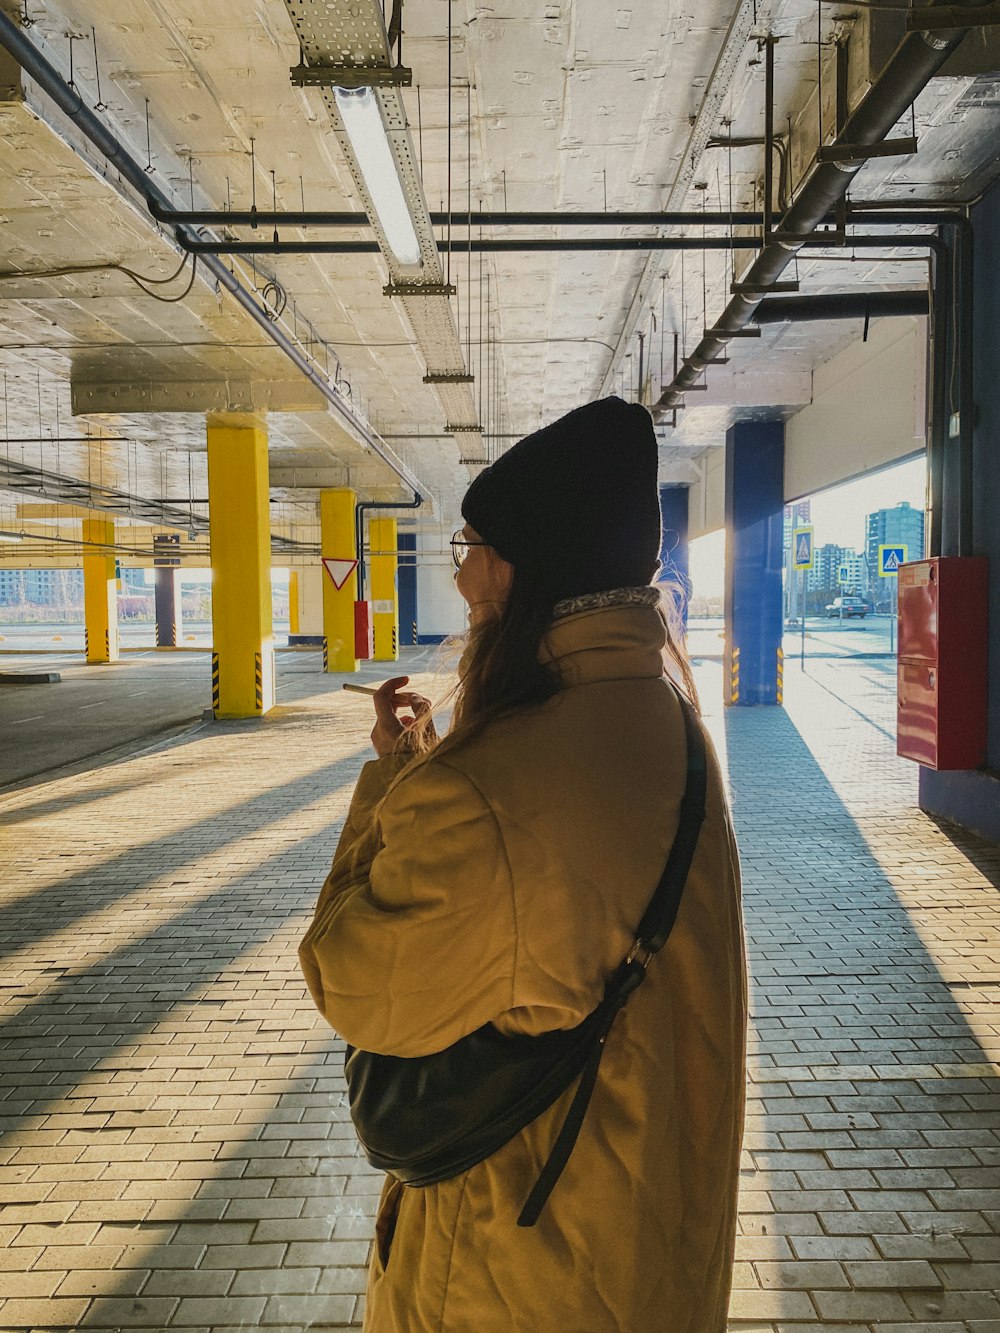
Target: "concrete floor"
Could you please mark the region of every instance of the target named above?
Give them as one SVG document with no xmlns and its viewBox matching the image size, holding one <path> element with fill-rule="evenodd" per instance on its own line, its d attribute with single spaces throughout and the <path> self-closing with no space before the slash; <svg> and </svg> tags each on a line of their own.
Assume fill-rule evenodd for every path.
<svg viewBox="0 0 1000 1333">
<path fill-rule="evenodd" d="M 0 659 L 0 670 L 6 673 L 55 671 L 62 677 L 58 683 L 38 685 L 3 684 L 0 688 L 0 791 L 17 787 L 69 767 L 79 769 L 163 740 L 198 724 L 210 702 L 210 652 L 188 650 L 176 652 L 151 650 L 124 652 L 118 662 L 104 666 L 88 666 L 78 653 L 5 652 Z M 276 654 L 277 675 L 276 694 L 280 705 L 312 692 L 323 679 L 321 654 L 318 650 L 279 649 Z M 373 664 L 365 669 L 381 681 L 396 669 L 388 664 Z M 416 658 L 426 664 L 434 650 L 419 649 Z M 330 677 L 329 689 L 339 688 L 340 677 Z"/>
<path fill-rule="evenodd" d="M 341 1330 L 358 1327 L 378 1177 L 360 1158 L 343 1103 L 342 1047 L 310 1005 L 294 958 L 367 747 L 371 704 L 296 660 L 282 707 L 266 722 L 212 724 L 112 764 L 0 797 L 5 968 L 0 1019 L 0 1245 L 0 1330 L 82 1328 Z M 1000 848 L 949 834 L 915 809 L 916 768 L 894 756 L 892 663 L 821 661 L 787 674 L 787 709 L 722 709 L 719 665 L 698 667 L 710 725 L 729 772 L 744 866 L 753 1027 L 739 1244 L 730 1327 L 740 1333 L 998 1333 L 1000 1272 Z M 428 651 L 402 663 L 432 693 Z"/>
</svg>

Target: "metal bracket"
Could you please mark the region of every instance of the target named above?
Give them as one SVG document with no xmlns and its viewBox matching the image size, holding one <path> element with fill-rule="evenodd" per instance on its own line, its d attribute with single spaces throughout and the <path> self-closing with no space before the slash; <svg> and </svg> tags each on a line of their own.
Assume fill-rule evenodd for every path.
<svg viewBox="0 0 1000 1333">
<path fill-rule="evenodd" d="M 837 229 L 818 230 L 810 233 L 789 233 L 776 229 L 771 236 L 772 243 L 826 243 L 831 245 L 842 246 L 849 243 L 849 239 L 844 231 Z"/>
<path fill-rule="evenodd" d="M 445 433 L 450 435 L 461 434 L 481 433 L 483 429 L 481 425 L 450 425 L 445 426 Z"/>
<path fill-rule="evenodd" d="M 780 281 L 772 283 L 749 283 L 735 282 L 730 285 L 730 292 L 735 295 L 764 295 L 773 293 L 798 292 L 800 288 L 799 281 Z"/>
<path fill-rule="evenodd" d="M 698 384 L 687 385 L 681 392 L 684 394 L 691 392 L 707 391 L 709 386 L 705 383 L 696 383 Z M 672 387 L 669 385 L 661 385 L 661 393 L 667 392 Z"/>
<path fill-rule="evenodd" d="M 887 140 L 871 145 L 843 144 L 832 144 L 818 149 L 817 160 L 821 163 L 840 164 L 858 162 L 862 163 L 870 159 L 910 155 L 917 153 L 919 144 L 914 136 Z"/>
<path fill-rule="evenodd" d="M 957 6 L 923 7 L 910 9 L 906 13 L 906 27 L 908 31 L 928 31 L 952 28 L 965 29 L 1000 24 L 1000 4 L 992 3 L 971 10 L 967 5 Z"/>
<path fill-rule="evenodd" d="M 470 458 L 460 457 L 459 461 L 460 465 L 477 465 L 488 466 L 490 461 L 488 458 Z"/>
<path fill-rule="evenodd" d="M 430 297 L 451 296 L 457 294 L 457 289 L 453 284 L 443 283 L 388 283 L 383 288 L 383 295 L 391 297 Z"/>
<path fill-rule="evenodd" d="M 338 87 L 350 89 L 363 88 L 412 87 L 412 69 L 402 66 L 352 66 L 328 64 L 305 65 L 301 64 L 289 70 L 292 86 L 305 87 Z"/>
<path fill-rule="evenodd" d="M 475 383 L 475 376 L 465 372 L 427 372 L 423 377 L 423 383 L 428 384 L 450 384 Z"/>
<path fill-rule="evenodd" d="M 761 338 L 761 331 L 759 327 L 752 326 L 736 330 L 729 330 L 721 328 L 709 328 L 704 331 L 704 337 L 715 339 L 750 338 Z"/>
</svg>

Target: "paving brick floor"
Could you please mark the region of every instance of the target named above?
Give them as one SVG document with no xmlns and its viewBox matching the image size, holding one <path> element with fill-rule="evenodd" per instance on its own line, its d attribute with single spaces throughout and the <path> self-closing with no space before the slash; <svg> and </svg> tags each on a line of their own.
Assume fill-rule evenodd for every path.
<svg viewBox="0 0 1000 1333">
<path fill-rule="evenodd" d="M 261 724 L 212 725 L 114 765 L 23 790 L 0 800 L 2 979 L 0 1025 L 0 1329 L 336 1330 L 358 1325 L 378 1178 L 359 1157 L 344 1107 L 340 1049 L 306 998 L 294 954 L 367 748 L 367 701 L 339 693 L 336 680 L 303 669 L 279 714 Z M 732 1329 L 742 1332 L 1000 1333 L 1000 1018 L 1000 850 L 939 828 L 915 808 L 916 770 L 892 754 L 893 678 L 885 661 L 789 665 L 786 710 L 721 710 L 718 666 L 699 668 L 712 729 L 728 761 L 744 862 L 753 990 L 753 1055 Z"/>
</svg>

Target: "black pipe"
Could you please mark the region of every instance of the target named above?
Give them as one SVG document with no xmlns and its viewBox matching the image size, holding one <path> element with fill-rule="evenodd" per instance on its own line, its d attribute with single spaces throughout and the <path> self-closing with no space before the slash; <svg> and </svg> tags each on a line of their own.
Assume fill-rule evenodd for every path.
<svg viewBox="0 0 1000 1333">
<path fill-rule="evenodd" d="M 84 104 L 78 92 L 69 86 L 55 68 L 28 39 L 12 19 L 0 11 L 0 43 L 28 75 L 75 124 L 90 142 L 152 209 L 156 207 L 169 213 L 172 209 L 170 200 L 95 114 Z M 205 266 L 266 334 L 319 390 L 344 421 L 364 438 L 366 442 L 409 489 L 416 491 L 411 480 L 380 446 L 378 441 L 354 415 L 330 381 L 317 370 L 273 320 L 273 312 L 258 304 L 250 293 L 219 259 L 210 254 L 203 260 Z M 189 237 L 184 227 L 176 227 L 176 239 L 183 249 Z"/>
<path fill-rule="evenodd" d="M 514 253 L 633 251 L 691 251 L 700 252 L 727 251 L 731 249 L 760 250 L 759 237 L 745 236 L 624 237 L 525 239 L 507 238 L 441 241 L 437 245 L 441 252 Z M 381 249 L 375 241 L 271 241 L 263 239 L 256 241 L 179 241 L 189 253 L 250 255 L 259 254 L 333 254 L 338 255 L 379 254 Z M 796 238 L 795 246 L 810 245 L 841 248 L 856 245 L 861 238 L 848 235 L 844 243 L 820 231 Z M 887 246 L 923 245 L 929 236 L 917 233 L 900 236 L 889 234 L 869 238 Z"/>
<path fill-rule="evenodd" d="M 358 585 L 358 600 L 364 600 L 365 563 L 364 558 L 364 516 L 369 510 L 392 509 L 417 509 L 423 504 L 423 497 L 419 492 L 415 492 L 413 501 L 407 502 L 359 502 L 356 506 L 355 512 Z"/>
<path fill-rule="evenodd" d="M 753 314 L 753 322 L 757 324 L 867 318 L 928 316 L 930 303 L 927 291 L 923 289 L 915 291 L 823 294 L 813 296 L 782 298 L 766 298 Z"/>
<path fill-rule="evenodd" d="M 943 555 L 943 536 L 945 461 L 947 441 L 947 390 L 949 355 L 950 288 L 949 282 L 951 258 L 947 249 L 933 257 L 932 321 L 931 325 L 927 436 L 927 505 L 929 524 L 927 539 L 927 555 L 938 556 Z"/>
<path fill-rule="evenodd" d="M 841 162 L 817 162 L 792 207 L 786 212 L 781 226 L 742 278 L 743 291 L 737 293 L 713 324 L 714 333 L 702 340 L 654 405 L 654 416 L 662 416 L 676 404 L 685 389 L 696 381 L 703 366 L 721 354 L 728 342 L 727 334 L 744 329 L 769 288 L 773 286 L 799 249 L 799 241 L 781 240 L 781 231 L 798 237 L 811 233 L 837 205 L 864 163 L 863 157 Z M 902 115 L 967 34 L 967 28 L 930 33 L 912 32 L 904 36 L 866 96 L 849 116 L 833 144 L 840 147 L 855 146 L 861 149 L 884 141 Z M 974 0 L 965 7 L 972 11 L 988 0 Z M 930 0 L 930 8 L 941 0 Z"/>
<path fill-rule="evenodd" d="M 452 226 L 532 227 L 579 226 L 602 227 L 649 226 L 729 226 L 734 225 L 761 226 L 764 214 L 758 211 L 739 211 L 732 213 L 721 211 L 662 212 L 478 211 L 451 214 Z M 365 228 L 371 224 L 366 212 L 289 210 L 275 213 L 249 210 L 182 210 L 160 207 L 149 201 L 150 214 L 158 221 L 172 225 L 205 225 L 217 228 L 260 225 L 347 228 Z M 897 203 L 872 202 L 850 205 L 850 212 L 883 213 L 932 213 L 936 223 L 961 210 L 962 205 L 904 201 Z M 431 212 L 431 225 L 447 225 L 448 213 Z"/>
<path fill-rule="evenodd" d="M 453 226 L 477 228 L 481 226 L 701 226 L 705 220 L 710 225 L 730 225 L 731 221 L 760 226 L 760 212 L 740 212 L 732 215 L 727 212 L 602 212 L 527 211 L 511 212 L 490 210 L 452 213 L 451 219 Z M 150 203 L 150 211 L 155 220 L 173 225 L 208 225 L 213 227 L 255 226 L 366 227 L 370 225 L 369 215 L 362 211 L 325 211 L 291 210 L 279 212 L 255 210 L 187 210 L 163 209 Z M 449 214 L 431 211 L 430 220 L 434 226 L 446 226 Z"/>
<path fill-rule="evenodd" d="M 974 233 L 971 225 L 956 229 L 958 283 L 959 435 L 958 556 L 969 556 L 973 554 L 974 417 L 975 412 L 973 374 L 974 339 L 973 314 L 975 281 L 974 268 Z"/>
<path fill-rule="evenodd" d="M 520 253 L 608 251 L 701 251 L 760 248 L 759 239 L 751 236 L 735 237 L 666 237 L 651 236 L 645 237 L 557 238 L 499 238 L 438 240 L 437 247 L 441 253 Z M 376 241 L 336 241 L 312 240 L 272 241 L 262 237 L 258 240 L 179 241 L 185 250 L 192 254 L 227 255 L 288 254 L 361 255 L 382 253 Z"/>
</svg>

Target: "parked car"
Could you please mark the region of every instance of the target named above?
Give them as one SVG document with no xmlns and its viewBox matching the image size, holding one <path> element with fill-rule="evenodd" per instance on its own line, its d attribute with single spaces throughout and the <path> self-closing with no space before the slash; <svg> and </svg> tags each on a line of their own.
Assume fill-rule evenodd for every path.
<svg viewBox="0 0 1000 1333">
<path fill-rule="evenodd" d="M 826 605 L 825 610 L 827 618 L 846 618 L 857 617 L 864 618 L 871 608 L 869 604 L 859 597 L 855 596 L 844 596 L 835 598 L 833 602 Z"/>
</svg>

